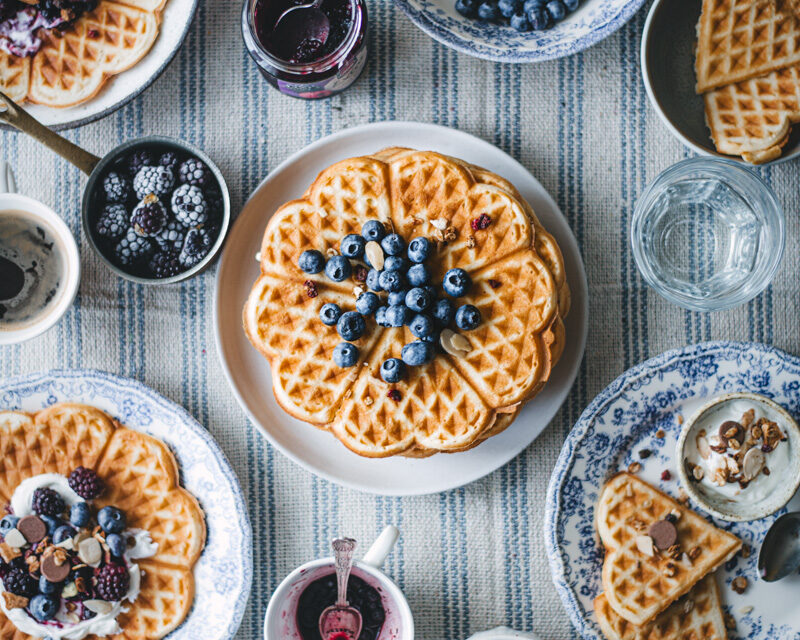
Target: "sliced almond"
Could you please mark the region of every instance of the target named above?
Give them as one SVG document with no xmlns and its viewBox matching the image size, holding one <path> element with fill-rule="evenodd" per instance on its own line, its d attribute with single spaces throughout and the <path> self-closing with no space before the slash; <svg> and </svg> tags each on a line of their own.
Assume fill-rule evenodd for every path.
<svg viewBox="0 0 800 640">
<path fill-rule="evenodd" d="M 111 603 L 101 600 L 87 600 L 83 602 L 83 603 L 86 608 L 95 613 L 99 615 L 102 615 L 110 613 L 113 607 Z"/>
<path fill-rule="evenodd" d="M 761 472 L 765 464 L 765 457 L 763 452 L 757 448 L 752 448 L 746 454 L 743 461 L 743 476 L 746 481 L 751 481 Z"/>
<path fill-rule="evenodd" d="M 13 528 L 5 534 L 4 540 L 9 546 L 14 549 L 20 549 L 26 545 L 27 541 L 23 534 L 16 528 Z"/>
<path fill-rule="evenodd" d="M 445 230 L 447 226 L 447 220 L 441 218 L 435 219 L 430 221 L 431 225 L 437 229 L 441 231 Z"/>
<path fill-rule="evenodd" d="M 453 333 L 451 339 L 451 343 L 453 347 L 460 351 L 469 352 L 472 350 L 472 347 L 467 339 L 462 335 L 458 333 Z"/>
<path fill-rule="evenodd" d="M 466 339 L 449 329 L 444 329 L 440 335 L 440 344 L 445 351 L 452 356 L 460 358 L 465 356 L 471 349 Z M 462 345 L 458 338 L 466 342 L 466 349 L 460 348 L 456 345 Z"/>
<path fill-rule="evenodd" d="M 703 468 L 698 465 L 696 465 L 692 470 L 692 474 L 695 479 L 699 481 L 703 479 L 705 474 Z"/>
<path fill-rule="evenodd" d="M 78 592 L 76 585 L 74 581 L 67 583 L 64 587 L 62 591 L 62 598 L 70 598 L 76 596 Z"/>
<path fill-rule="evenodd" d="M 635 538 L 635 542 L 638 549 L 644 555 L 649 557 L 653 557 L 655 553 L 655 549 L 653 540 L 650 536 L 646 535 L 640 535 Z"/>
<path fill-rule="evenodd" d="M 728 457 L 724 460 L 726 460 L 727 467 L 731 474 L 735 474 L 739 473 L 740 469 L 739 465 L 734 458 Z"/>
<path fill-rule="evenodd" d="M 365 246 L 365 254 L 371 266 L 378 271 L 382 270 L 384 266 L 385 258 L 383 250 L 379 243 L 375 241 L 368 241 Z"/>
<path fill-rule="evenodd" d="M 353 295 L 357 300 L 359 296 L 365 292 L 364 288 L 360 286 L 356 286 L 355 288 L 354 286 Z"/>
<path fill-rule="evenodd" d="M 707 438 L 703 435 L 698 435 L 696 439 L 696 445 L 699 453 L 701 457 L 705 460 L 709 459 L 711 451 L 709 443 Z"/>
</svg>

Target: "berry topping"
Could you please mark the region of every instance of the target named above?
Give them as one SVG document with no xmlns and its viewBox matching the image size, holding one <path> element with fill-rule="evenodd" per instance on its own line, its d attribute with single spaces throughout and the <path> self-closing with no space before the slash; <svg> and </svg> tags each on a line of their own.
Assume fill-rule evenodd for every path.
<svg viewBox="0 0 800 640">
<path fill-rule="evenodd" d="M 414 336 L 421 339 L 424 339 L 432 336 L 434 332 L 434 321 L 430 316 L 422 314 L 417 314 L 411 321 L 409 324 L 409 329 Z"/>
<path fill-rule="evenodd" d="M 408 289 L 402 289 L 399 291 L 390 293 L 388 297 L 388 302 L 389 306 L 400 305 L 405 305 L 405 298 L 408 292 Z"/>
<path fill-rule="evenodd" d="M 368 274 L 368 269 L 362 265 L 355 265 L 353 268 L 353 277 L 355 281 L 360 282 L 366 282 Z"/>
<path fill-rule="evenodd" d="M 381 272 L 373 268 L 368 271 L 366 279 L 366 283 L 369 289 L 379 292 L 383 290 L 380 284 L 380 278 Z"/>
<path fill-rule="evenodd" d="M 131 176 L 135 176 L 144 166 L 153 164 L 153 157 L 149 150 L 145 149 L 140 149 L 133 152 L 128 160 L 128 171 Z"/>
<path fill-rule="evenodd" d="M 378 308 L 375 313 L 375 320 L 378 325 L 384 327 L 388 327 L 389 325 L 387 319 L 387 311 L 389 307 L 383 305 Z"/>
<path fill-rule="evenodd" d="M 173 191 L 171 202 L 171 208 L 174 215 L 178 222 L 188 227 L 194 227 L 204 224 L 208 219 L 208 214 L 209 208 L 204 195 L 200 189 L 196 186 L 187 184 L 183 184 Z"/>
<path fill-rule="evenodd" d="M 415 287 L 408 292 L 405 298 L 405 305 L 413 311 L 418 312 L 424 311 L 430 307 L 433 302 L 430 294 L 427 290 L 420 287 Z"/>
<path fill-rule="evenodd" d="M 63 588 L 63 583 L 53 582 L 50 581 L 43 575 L 39 577 L 38 591 L 46 595 L 56 595 L 60 594 Z"/>
<path fill-rule="evenodd" d="M 175 220 L 170 220 L 154 238 L 155 241 L 162 251 L 179 253 L 183 247 L 186 235 L 186 228 Z"/>
<path fill-rule="evenodd" d="M 490 216 L 486 213 L 482 213 L 476 218 L 471 221 L 471 228 L 474 230 L 482 230 L 486 229 L 490 225 L 492 221 Z"/>
<path fill-rule="evenodd" d="M 404 376 L 406 371 L 406 367 L 402 360 L 395 358 L 389 358 L 382 363 L 380 369 L 380 374 L 384 381 L 391 384 L 399 382 Z"/>
<path fill-rule="evenodd" d="M 328 326 L 335 326 L 342 314 L 341 308 L 336 303 L 326 303 L 321 307 L 319 315 L 322 322 Z"/>
<path fill-rule="evenodd" d="M 84 527 L 88 525 L 91 517 L 91 509 L 86 502 L 78 502 L 73 505 L 70 510 L 70 523 L 76 527 Z"/>
<path fill-rule="evenodd" d="M 16 527 L 17 523 L 19 522 L 19 518 L 15 516 L 11 515 L 7 515 L 0 520 L 0 535 L 4 536 L 7 532 Z"/>
<path fill-rule="evenodd" d="M 337 330 L 342 339 L 348 341 L 356 340 L 362 337 L 366 328 L 365 322 L 363 316 L 357 312 L 350 311 L 343 314 L 337 322 Z"/>
<path fill-rule="evenodd" d="M 105 541 L 111 552 L 115 557 L 121 558 L 124 554 L 127 547 L 126 540 L 121 534 L 108 534 Z"/>
<path fill-rule="evenodd" d="M 115 248 L 115 256 L 117 260 L 121 265 L 128 266 L 136 264 L 145 260 L 153 253 L 154 247 L 149 238 L 145 238 L 140 236 L 130 227 Z"/>
<path fill-rule="evenodd" d="M 385 270 L 380 273 L 379 282 L 380 287 L 388 292 L 397 292 L 404 288 L 405 284 L 405 278 L 401 272 L 397 270 Z"/>
<path fill-rule="evenodd" d="M 355 234 L 347 234 L 340 243 L 341 254 L 347 258 L 356 259 L 360 259 L 364 254 L 364 249 L 366 242 L 362 236 Z"/>
<path fill-rule="evenodd" d="M 190 229 L 186 236 L 183 247 L 179 255 L 179 261 L 182 266 L 187 269 L 191 268 L 198 264 L 208 255 L 212 245 L 210 233 L 203 229 Z"/>
<path fill-rule="evenodd" d="M 7 572 L 2 579 L 4 589 L 9 592 L 16 595 L 29 598 L 36 594 L 37 584 L 35 580 L 29 576 L 28 571 L 16 567 Z"/>
<path fill-rule="evenodd" d="M 321 272 L 325 267 L 325 259 L 322 253 L 316 250 L 305 250 L 300 256 L 298 263 L 299 268 L 305 273 L 314 274 Z"/>
<path fill-rule="evenodd" d="M 328 260 L 325 266 L 325 273 L 327 277 L 336 282 L 340 282 L 350 277 L 352 273 L 352 268 L 350 262 L 344 256 L 335 255 Z"/>
<path fill-rule="evenodd" d="M 397 270 L 403 272 L 407 271 L 408 267 L 408 264 L 406 259 L 400 256 L 389 256 L 385 258 L 384 266 L 384 270 Z"/>
<path fill-rule="evenodd" d="M 129 225 L 129 218 L 128 213 L 124 205 L 117 203 L 112 203 L 104 206 L 95 226 L 98 235 L 109 240 L 117 240 L 124 235 Z"/>
<path fill-rule="evenodd" d="M 410 285 L 417 287 L 427 285 L 431 279 L 431 274 L 427 267 L 423 264 L 416 264 L 408 269 L 406 277 Z"/>
<path fill-rule="evenodd" d="M 387 394 L 387 397 L 392 400 L 396 402 L 400 401 L 402 397 L 401 393 L 396 389 L 390 389 Z"/>
<path fill-rule="evenodd" d="M 179 172 L 179 183 L 202 187 L 210 186 L 213 181 L 213 176 L 211 172 L 203 162 L 196 158 L 189 158 L 180 165 Z"/>
<path fill-rule="evenodd" d="M 130 584 L 130 577 L 127 569 L 124 565 L 108 563 L 95 571 L 96 591 L 100 599 L 111 602 L 121 601 L 128 592 Z"/>
<path fill-rule="evenodd" d="M 149 262 L 149 267 L 153 275 L 157 278 L 166 278 L 173 277 L 181 273 L 182 269 L 178 256 L 179 254 L 173 251 L 159 251 L 153 255 Z"/>
<path fill-rule="evenodd" d="M 411 343 L 404 345 L 401 351 L 401 355 L 403 362 L 410 366 L 420 366 L 429 362 L 433 359 L 434 353 L 433 344 L 418 340 Z"/>
<path fill-rule="evenodd" d="M 169 168 L 174 174 L 177 169 L 179 160 L 177 154 L 172 151 L 167 151 L 160 156 L 158 163 L 160 165 Z"/>
<path fill-rule="evenodd" d="M 53 517 L 57 517 L 65 510 L 66 506 L 62 497 L 55 491 L 46 487 L 40 487 L 34 491 L 32 501 L 32 508 L 35 513 L 41 516 L 44 515 Z"/>
<path fill-rule="evenodd" d="M 32 616 L 38 621 L 43 622 L 51 620 L 55 617 L 60 605 L 60 600 L 52 596 L 42 595 L 36 595 L 31 600 L 29 606 Z"/>
<path fill-rule="evenodd" d="M 446 293 L 454 297 L 460 297 L 465 295 L 471 285 L 471 280 L 467 272 L 459 268 L 449 269 L 445 275 L 443 282 L 443 288 Z"/>
<path fill-rule="evenodd" d="M 343 368 L 353 367 L 357 362 L 359 354 L 358 348 L 354 345 L 348 342 L 340 342 L 335 348 L 333 354 L 333 359 L 336 365 Z"/>
<path fill-rule="evenodd" d="M 502 283 L 498 280 L 494 279 L 490 279 L 489 278 L 488 283 L 493 289 L 496 289 L 500 287 Z"/>
<path fill-rule="evenodd" d="M 380 222 L 376 220 L 369 220 L 362 226 L 361 235 L 366 241 L 371 241 L 380 242 L 386 235 L 386 231 L 384 225 Z"/>
<path fill-rule="evenodd" d="M 375 313 L 380 305 L 381 301 L 379 297 L 375 293 L 369 292 L 364 292 L 359 295 L 356 302 L 356 310 L 363 315 L 371 315 Z"/>
<path fill-rule="evenodd" d="M 103 179 L 103 187 L 107 202 L 112 203 L 123 203 L 131 197 L 132 190 L 130 182 L 126 177 L 114 171 L 110 171 Z"/>
<path fill-rule="evenodd" d="M 71 526 L 67 525 L 61 525 L 54 532 L 52 540 L 54 544 L 58 544 L 69 538 L 73 537 L 75 531 Z"/>
<path fill-rule="evenodd" d="M 414 238 L 409 244 L 408 249 L 408 259 L 415 263 L 421 263 L 428 259 L 432 250 L 432 245 L 428 238 L 422 237 Z"/>
<path fill-rule="evenodd" d="M 137 235 L 147 238 L 155 236 L 164 228 L 167 223 L 167 211 L 156 195 L 150 194 L 143 199 L 133 210 L 130 221 L 133 229 Z"/>
<path fill-rule="evenodd" d="M 458 308 L 455 315 L 455 321 L 458 328 L 462 330 L 472 330 L 477 328 L 481 322 L 481 315 L 479 310 L 475 306 L 467 304 Z"/>
<path fill-rule="evenodd" d="M 386 321 L 389 327 L 401 327 L 409 322 L 413 314 L 410 309 L 404 305 L 393 305 L 388 307 L 386 314 Z"/>
<path fill-rule="evenodd" d="M 133 182 L 133 187 L 136 197 L 141 200 L 147 196 L 153 194 L 160 197 L 165 196 L 173 189 L 175 182 L 175 178 L 173 173 L 169 168 L 161 166 L 152 166 L 148 165 L 141 168 L 134 177 Z"/>
<path fill-rule="evenodd" d="M 386 236 L 382 239 L 380 243 L 384 253 L 390 256 L 400 255 L 405 249 L 405 243 L 403 239 L 399 234 L 394 233 Z"/>
<path fill-rule="evenodd" d="M 304 286 L 306 294 L 309 298 L 313 298 L 317 297 L 318 293 L 316 284 L 312 280 L 307 280 L 304 282 Z"/>
<path fill-rule="evenodd" d="M 455 309 L 453 303 L 447 299 L 438 299 L 433 305 L 431 311 L 432 315 L 438 322 L 441 327 L 447 327 L 453 320 L 455 313 Z"/>
<path fill-rule="evenodd" d="M 126 516 L 122 511 L 112 506 L 107 506 L 98 511 L 97 518 L 98 523 L 105 533 L 121 533 L 124 529 L 126 525 Z"/>
</svg>

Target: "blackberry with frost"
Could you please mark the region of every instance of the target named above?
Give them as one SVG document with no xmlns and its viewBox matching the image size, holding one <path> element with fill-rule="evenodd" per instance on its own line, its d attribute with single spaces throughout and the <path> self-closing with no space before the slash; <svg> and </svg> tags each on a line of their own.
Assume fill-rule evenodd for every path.
<svg viewBox="0 0 800 640">
<path fill-rule="evenodd" d="M 167 252 L 173 252 L 176 254 L 180 253 L 184 243 L 186 234 L 186 229 L 182 224 L 175 220 L 169 220 L 164 227 L 154 238 L 162 251 Z"/>
<path fill-rule="evenodd" d="M 196 158 L 189 158 L 180 165 L 179 172 L 179 182 L 204 188 L 213 184 L 214 178 L 212 173 L 203 162 Z"/>
<path fill-rule="evenodd" d="M 96 472 L 83 466 L 79 466 L 73 470 L 68 479 L 68 484 L 72 490 L 85 500 L 92 500 L 98 498 L 105 490 L 105 485 L 103 481 Z"/>
<path fill-rule="evenodd" d="M 116 171 L 111 171 L 103 178 L 103 187 L 107 202 L 112 203 L 123 203 L 131 197 L 132 191 L 130 180 Z"/>
<path fill-rule="evenodd" d="M 141 150 L 134 151 L 128 159 L 128 170 L 131 176 L 135 176 L 142 167 L 153 164 L 153 157 L 150 151 L 145 149 L 139 149 Z"/>
<path fill-rule="evenodd" d="M 159 197 L 167 195 L 173 188 L 175 184 L 175 179 L 174 174 L 171 169 L 163 166 L 143 166 L 136 174 L 133 180 L 133 188 L 137 198 L 141 200 L 150 194 L 154 194 Z"/>
<path fill-rule="evenodd" d="M 9 570 L 3 578 L 3 586 L 5 590 L 15 595 L 29 598 L 33 596 L 37 593 L 37 583 L 29 574 L 27 570 L 16 567 Z"/>
<path fill-rule="evenodd" d="M 154 252 L 154 247 L 150 239 L 137 235 L 134 229 L 130 228 L 116 246 L 114 252 L 115 257 L 119 264 L 126 266 L 132 266 L 147 259 Z"/>
<path fill-rule="evenodd" d="M 203 229 L 191 229 L 187 234 L 182 251 L 179 256 L 179 260 L 182 266 L 187 269 L 193 267 L 205 258 L 211 247 L 211 238 L 207 231 Z"/>
<path fill-rule="evenodd" d="M 143 237 L 152 237 L 159 233 L 167 224 L 168 216 L 166 209 L 156 195 L 150 194 L 143 199 L 134 209 L 131 216 L 130 222 L 136 234 Z"/>
<path fill-rule="evenodd" d="M 183 270 L 178 259 L 178 254 L 171 251 L 159 251 L 153 255 L 149 263 L 150 270 L 156 278 L 169 278 L 177 275 Z"/>
<path fill-rule="evenodd" d="M 122 565 L 109 563 L 95 570 L 95 591 L 98 597 L 102 600 L 110 602 L 117 602 L 123 600 L 129 590 L 130 584 L 130 577 L 127 568 Z"/>
<path fill-rule="evenodd" d="M 38 515 L 57 517 L 67 508 L 63 499 L 56 491 L 46 487 L 42 487 L 34 490 L 32 501 L 32 509 Z"/>
<path fill-rule="evenodd" d="M 202 191 L 196 186 L 187 184 L 183 184 L 176 189 L 172 194 L 171 205 L 172 211 L 178 221 L 188 227 L 196 227 L 205 223 L 208 219 L 208 205 Z"/>
<path fill-rule="evenodd" d="M 116 240 L 122 237 L 125 233 L 129 226 L 129 217 L 127 209 L 124 205 L 117 203 L 113 203 L 105 205 L 96 223 L 95 229 L 100 236 L 109 240 Z"/>
<path fill-rule="evenodd" d="M 176 153 L 172 151 L 167 151 L 160 156 L 159 161 L 159 165 L 163 166 L 168 168 L 175 174 L 177 170 L 179 161 L 178 157 Z"/>
</svg>

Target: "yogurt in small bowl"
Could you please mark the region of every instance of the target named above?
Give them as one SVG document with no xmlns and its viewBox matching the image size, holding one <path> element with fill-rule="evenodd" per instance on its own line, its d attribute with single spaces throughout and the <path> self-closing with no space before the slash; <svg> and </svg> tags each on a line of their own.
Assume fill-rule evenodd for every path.
<svg viewBox="0 0 800 640">
<path fill-rule="evenodd" d="M 767 397 L 752 392 L 730 393 L 716 398 L 699 409 L 695 415 L 685 423 L 677 445 L 678 471 L 683 486 L 691 498 L 705 510 L 715 516 L 728 521 L 748 521 L 767 517 L 785 506 L 800 486 L 800 428 L 786 410 Z"/>
</svg>

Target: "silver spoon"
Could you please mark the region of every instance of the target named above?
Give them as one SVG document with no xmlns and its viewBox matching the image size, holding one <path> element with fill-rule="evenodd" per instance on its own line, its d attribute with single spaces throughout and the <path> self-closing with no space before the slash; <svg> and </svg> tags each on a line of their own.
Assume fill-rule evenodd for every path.
<svg viewBox="0 0 800 640">
<path fill-rule="evenodd" d="M 764 581 L 771 582 L 776 581 L 796 572 L 800 569 L 800 511 L 785 514 L 777 519 L 770 528 L 765 537 L 759 553 L 758 564 L 759 574 Z"/>
<path fill-rule="evenodd" d="M 320 48 L 324 45 L 330 35 L 330 21 L 326 14 L 320 10 L 323 0 L 315 0 L 310 3 L 293 6 L 283 12 L 278 18 L 273 28 L 273 37 L 280 34 L 279 40 L 283 43 L 281 47 L 288 51 L 294 51 L 305 41 L 317 41 Z"/>
<path fill-rule="evenodd" d="M 335 555 L 335 563 L 338 595 L 336 603 L 323 611 L 319 620 L 319 630 L 323 640 L 355 640 L 359 637 L 362 626 L 362 617 L 358 610 L 349 606 L 347 599 L 347 587 L 353 563 L 353 552 L 357 544 L 355 540 L 348 538 L 339 538 L 332 542 Z"/>
</svg>

